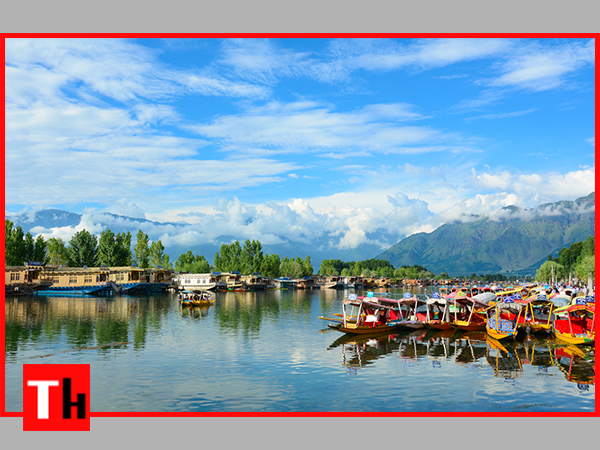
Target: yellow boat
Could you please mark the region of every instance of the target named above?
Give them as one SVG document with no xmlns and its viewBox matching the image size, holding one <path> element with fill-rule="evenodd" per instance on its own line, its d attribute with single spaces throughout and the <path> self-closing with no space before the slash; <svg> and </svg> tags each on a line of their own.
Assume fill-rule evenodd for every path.
<svg viewBox="0 0 600 450">
<path fill-rule="evenodd" d="M 182 307 L 201 306 L 210 306 L 214 304 L 215 300 L 208 291 L 182 291 L 179 295 L 180 302 Z"/>
<path fill-rule="evenodd" d="M 595 308 L 594 297 L 589 297 L 578 300 L 578 304 L 575 304 L 559 308 L 554 311 L 555 317 L 553 325 L 553 333 L 556 338 L 568 343 L 577 345 L 582 344 L 593 344 L 595 341 Z"/>
<path fill-rule="evenodd" d="M 508 338 L 516 339 L 519 334 L 523 330 L 522 326 L 525 322 L 525 316 L 524 312 L 527 306 L 526 304 L 518 302 L 509 297 L 505 297 L 502 301 L 496 303 L 487 309 L 486 331 L 489 336 L 496 340 L 500 340 Z"/>
</svg>

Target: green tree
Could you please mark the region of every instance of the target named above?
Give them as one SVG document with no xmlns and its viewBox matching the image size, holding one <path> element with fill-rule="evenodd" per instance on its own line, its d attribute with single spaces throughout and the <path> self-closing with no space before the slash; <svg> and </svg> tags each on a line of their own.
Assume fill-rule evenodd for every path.
<svg viewBox="0 0 600 450">
<path fill-rule="evenodd" d="M 25 233 L 24 239 L 25 257 L 25 261 L 33 261 L 34 259 L 35 242 L 31 233 L 28 231 L 29 232 Z"/>
<path fill-rule="evenodd" d="M 139 267 L 144 268 L 149 268 L 149 239 L 148 235 L 139 230 L 136 237 L 137 241 L 134 247 L 134 261 Z"/>
<path fill-rule="evenodd" d="M 216 253 L 214 261 L 215 270 L 223 272 L 241 271 L 241 259 L 242 249 L 239 241 L 236 241 L 231 244 L 222 244 L 219 252 Z"/>
<path fill-rule="evenodd" d="M 5 219 L 5 266 L 18 266 L 23 265 L 27 258 L 25 246 L 24 233 L 20 225 L 15 227 L 11 220 Z"/>
<path fill-rule="evenodd" d="M 175 269 L 177 272 L 200 273 L 209 273 L 211 269 L 210 265 L 203 255 L 194 256 L 191 250 L 188 250 L 188 252 L 181 254 L 175 263 Z"/>
<path fill-rule="evenodd" d="M 313 267 L 312 265 L 310 256 L 307 255 L 305 259 L 302 264 L 302 276 L 304 277 L 308 277 L 313 275 Z"/>
<path fill-rule="evenodd" d="M 62 239 L 53 237 L 48 240 L 47 245 L 47 263 L 53 265 L 67 265 L 67 249 L 66 245 Z"/>
<path fill-rule="evenodd" d="M 122 233 L 118 233 L 116 237 L 116 242 L 117 252 L 115 260 L 115 266 L 121 267 L 124 266 L 132 266 L 132 257 L 131 248 L 132 236 L 130 232 Z"/>
<path fill-rule="evenodd" d="M 254 273 L 259 271 L 264 257 L 261 243 L 257 240 L 246 240 L 241 251 L 240 260 L 240 271 L 244 274 Z"/>
<path fill-rule="evenodd" d="M 34 245 L 33 260 L 41 263 L 45 265 L 48 263 L 47 250 L 47 244 L 43 236 L 39 235 L 36 239 Z"/>
<path fill-rule="evenodd" d="M 97 255 L 98 251 L 97 246 L 97 238 L 84 229 L 84 230 L 78 232 L 70 239 L 67 251 L 67 265 L 71 267 L 81 267 L 85 266 L 92 267 L 96 266 L 97 262 Z"/>
<path fill-rule="evenodd" d="M 98 265 L 106 265 L 110 267 L 117 267 L 118 251 L 119 252 L 116 235 L 109 229 L 105 229 L 101 234 L 99 239 L 98 248 Z"/>
<path fill-rule="evenodd" d="M 150 245 L 149 252 L 149 261 L 150 267 L 154 267 L 156 268 L 160 266 L 165 268 L 165 258 L 168 262 L 168 256 L 164 252 L 165 248 L 160 240 L 154 242 Z"/>
<path fill-rule="evenodd" d="M 536 281 L 546 283 L 550 283 L 554 280 L 560 280 L 564 275 L 564 267 L 558 263 L 554 261 L 545 261 L 542 265 L 538 270 L 535 277 Z M 487 280 L 487 274 L 486 276 L 486 282 Z"/>
<path fill-rule="evenodd" d="M 263 276 L 265 276 L 273 278 L 277 278 L 281 276 L 280 270 L 281 260 L 278 254 L 271 254 L 264 257 L 261 265 L 260 272 Z"/>
<path fill-rule="evenodd" d="M 595 255 L 587 255 L 580 259 L 580 260 L 576 266 L 575 271 L 577 278 L 587 283 L 589 279 L 595 279 Z"/>
</svg>

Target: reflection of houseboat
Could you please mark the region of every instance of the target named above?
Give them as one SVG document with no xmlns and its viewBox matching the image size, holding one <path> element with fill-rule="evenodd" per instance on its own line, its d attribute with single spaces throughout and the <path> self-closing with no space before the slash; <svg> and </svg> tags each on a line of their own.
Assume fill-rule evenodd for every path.
<svg viewBox="0 0 600 450">
<path fill-rule="evenodd" d="M 42 277 L 43 266 L 38 263 L 29 263 L 23 266 L 10 266 L 5 268 L 5 293 L 8 295 L 20 295 L 33 293 L 35 291 L 49 287 L 52 283 L 52 282 Z"/>
<path fill-rule="evenodd" d="M 211 272 L 213 273 L 195 274 L 179 274 L 177 277 L 177 284 L 180 290 L 194 290 L 198 289 L 203 290 L 208 290 L 227 289 L 227 282 L 221 279 L 221 272 Z"/>
<path fill-rule="evenodd" d="M 268 286 L 268 279 L 258 273 L 254 273 L 251 275 L 242 276 L 242 282 L 246 285 L 248 290 L 255 291 L 266 290 Z"/>
</svg>

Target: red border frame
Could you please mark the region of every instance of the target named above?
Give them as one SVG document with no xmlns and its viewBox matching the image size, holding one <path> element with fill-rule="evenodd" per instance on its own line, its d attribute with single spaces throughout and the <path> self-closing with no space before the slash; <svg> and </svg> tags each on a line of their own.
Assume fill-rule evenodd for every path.
<svg viewBox="0 0 600 450">
<path fill-rule="evenodd" d="M 5 61 L 5 40 L 9 38 L 211 38 L 360 38 L 537 38 L 591 38 L 595 39 L 595 51 L 599 48 L 600 33 L 0 33 L 2 44 L 1 52 L 2 60 Z M 90 417 L 600 417 L 598 409 L 598 398 L 595 397 L 595 411 L 590 413 L 583 412 L 579 413 L 525 412 L 508 413 L 496 412 L 473 413 L 467 412 L 437 412 L 433 413 L 395 412 L 388 413 L 368 412 L 188 412 L 90 412 Z M 5 412 L 5 372 L 3 368 L 0 378 L 2 389 L 0 396 L 0 417 L 23 417 L 23 412 Z M 2 151 L 2 173 L 5 174 L 5 108 L 2 108 L 1 127 L 3 140 Z M 5 307 L 0 309 L 0 318 L 2 324 L 0 336 L 3 347 L 5 342 Z M 597 89 L 595 93 L 596 129 L 598 129 L 598 116 L 597 112 L 598 94 Z M 3 232 L 1 250 L 3 266 L 4 266 L 5 237 Z M 598 84 L 600 70 L 596 64 L 595 71 L 595 85 Z M 5 98 L 5 81 L 1 86 L 2 98 Z M 3 350 L 1 357 L 3 365 L 5 364 L 5 354 Z M 2 68 L 3 79 L 5 79 L 5 64 Z M 595 361 L 595 369 L 597 373 L 599 362 Z M 3 194 L 2 204 L 5 208 L 5 198 Z M 3 289 L 2 298 L 4 304 L 5 298 Z M 600 244 L 596 243 L 596 253 Z M 596 332 L 598 328 L 598 321 L 596 321 Z M 595 342 L 596 354 L 598 348 Z"/>
</svg>

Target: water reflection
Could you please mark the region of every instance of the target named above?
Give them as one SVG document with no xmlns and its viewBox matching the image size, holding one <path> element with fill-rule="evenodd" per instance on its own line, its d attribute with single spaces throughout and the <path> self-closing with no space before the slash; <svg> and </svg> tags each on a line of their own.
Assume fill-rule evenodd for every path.
<svg viewBox="0 0 600 450">
<path fill-rule="evenodd" d="M 400 343 L 398 334 L 383 334 L 355 336 L 344 334 L 332 343 L 327 350 L 332 350 L 340 347 L 342 356 L 342 364 L 349 368 L 358 368 L 372 364 L 378 359 L 399 349 Z"/>
<path fill-rule="evenodd" d="M 375 364 L 378 359 L 390 354 L 397 353 L 397 357 L 408 367 L 428 361 L 434 369 L 441 369 L 443 361 L 462 366 L 483 363 L 493 371 L 494 377 L 500 378 L 509 384 L 524 376 L 525 371 L 535 368 L 539 375 L 547 373 L 549 368 L 556 367 L 563 373 L 568 382 L 577 383 L 579 390 L 586 390 L 595 383 L 595 358 L 594 347 L 586 346 L 579 347 L 544 337 L 531 337 L 521 341 L 499 341 L 480 331 L 468 332 L 453 330 L 440 331 L 436 330 L 420 330 L 412 332 L 408 331 L 394 334 L 383 334 L 354 336 L 345 334 L 337 337 L 327 349 L 332 350 L 339 349 L 342 363 L 346 367 L 357 369 Z"/>
<path fill-rule="evenodd" d="M 94 348 L 100 353 L 132 343 L 135 350 L 144 350 L 148 330 L 159 330 L 170 307 L 170 302 L 151 297 L 145 297 L 143 301 L 133 297 L 89 298 L 77 297 L 24 297 L 7 298 L 5 302 L 5 353 L 6 363 L 15 362 L 19 352 L 30 356 L 31 350 L 59 351 Z"/>
</svg>

